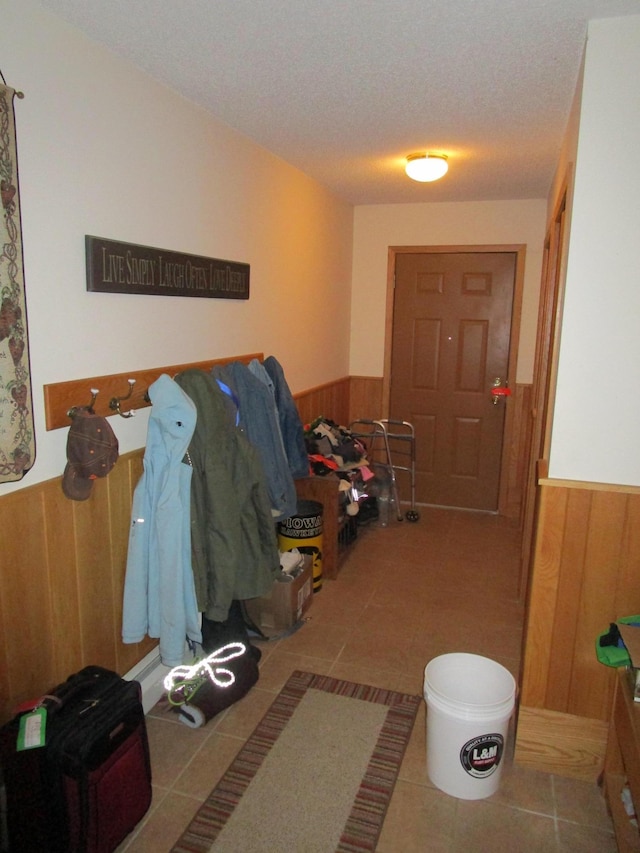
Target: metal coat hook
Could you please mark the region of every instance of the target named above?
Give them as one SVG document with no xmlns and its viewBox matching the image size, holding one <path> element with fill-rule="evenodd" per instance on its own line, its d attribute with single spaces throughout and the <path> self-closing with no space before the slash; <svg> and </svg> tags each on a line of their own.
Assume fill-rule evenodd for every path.
<svg viewBox="0 0 640 853">
<path fill-rule="evenodd" d="M 68 410 L 67 413 L 68 417 L 73 418 L 76 414 L 79 409 L 85 409 L 92 413 L 93 413 L 95 404 L 99 389 L 92 388 L 90 390 L 91 396 L 91 400 L 89 406 L 85 407 L 81 406 L 79 407 L 75 406 Z"/>
<path fill-rule="evenodd" d="M 124 418 L 132 418 L 135 414 L 135 410 L 131 410 L 127 412 L 122 412 L 120 406 L 121 402 L 127 400 L 132 396 L 133 388 L 137 380 L 128 378 L 129 390 L 127 395 L 122 397 L 115 397 L 110 400 L 109 404 L 109 408 Z"/>
</svg>

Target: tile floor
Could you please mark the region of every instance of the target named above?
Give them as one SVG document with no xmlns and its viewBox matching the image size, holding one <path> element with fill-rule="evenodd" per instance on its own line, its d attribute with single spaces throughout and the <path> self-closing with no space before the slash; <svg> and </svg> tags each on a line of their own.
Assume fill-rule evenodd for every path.
<svg viewBox="0 0 640 853">
<path fill-rule="evenodd" d="M 325 581 L 322 590 L 315 594 L 308 621 L 295 635 L 275 643 L 262 644 L 261 679 L 247 697 L 200 729 L 191 729 L 159 712 L 147 716 L 153 767 L 154 800 L 146 819 L 120 847 L 119 853 L 162 853 L 169 850 L 270 704 L 292 670 L 297 668 L 422 695 L 424 668 L 430 659 L 445 652 L 468 651 L 497 659 L 518 678 L 524 606 L 517 601 L 520 537 L 511 523 L 491 515 L 422 508 L 419 522 L 362 528 L 335 581 Z M 425 707 L 423 703 L 401 771 L 378 845 L 378 853 L 475 853 L 579 851 L 583 853 L 608 853 L 618 848 L 598 785 L 578 782 L 525 769 L 506 761 L 499 790 L 489 798 L 473 801 L 458 800 L 437 790 L 427 778 L 425 754 Z M 267 851 L 271 853 L 304 853 L 300 851 Z"/>
</svg>

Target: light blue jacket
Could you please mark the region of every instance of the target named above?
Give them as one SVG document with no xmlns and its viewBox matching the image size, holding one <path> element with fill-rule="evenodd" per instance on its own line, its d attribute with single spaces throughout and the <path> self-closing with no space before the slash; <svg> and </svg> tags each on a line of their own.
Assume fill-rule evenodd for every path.
<svg viewBox="0 0 640 853">
<path fill-rule="evenodd" d="M 143 473 L 134 492 L 124 593 L 122 638 L 124 643 L 138 643 L 147 635 L 158 639 L 162 663 L 171 667 L 182 664 L 186 637 L 201 643 L 200 617 L 197 607 L 191 557 L 190 508 L 191 467 L 183 460 L 196 426 L 196 407 L 184 391 L 164 373 L 149 387 L 149 396 L 153 405 L 149 419 Z"/>
</svg>

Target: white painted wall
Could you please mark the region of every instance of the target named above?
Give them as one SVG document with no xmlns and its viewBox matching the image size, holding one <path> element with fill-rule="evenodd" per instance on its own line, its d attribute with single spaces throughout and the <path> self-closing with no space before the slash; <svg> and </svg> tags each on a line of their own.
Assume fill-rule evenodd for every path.
<svg viewBox="0 0 640 853">
<path fill-rule="evenodd" d="M 45 431 L 43 384 L 258 351 L 280 359 L 293 392 L 348 375 L 353 210 L 314 181 L 49 14 L 33 0 L 0 0 L 0 65 L 8 85 L 25 92 L 25 100 L 15 100 L 30 349 L 37 448 L 36 465 L 20 483 L 0 485 L 2 494 L 60 475 L 65 465 L 66 430 Z M 87 293 L 85 278 L 84 238 L 86 234 L 205 256 L 247 262 L 251 265 L 251 293 L 249 301 Z M 110 418 L 123 452 L 145 445 L 148 410 L 142 410 L 136 419 Z"/>
<path fill-rule="evenodd" d="M 44 11 L 34 0 L 0 0 L 0 65 L 8 83 L 27 94 L 16 106 L 29 333 L 37 446 L 36 464 L 20 484 L 1 484 L 1 494 L 62 474 L 67 430 L 45 431 L 42 386 L 47 383 L 252 351 L 277 355 L 295 392 L 347 374 L 383 375 L 387 246 L 526 243 L 527 263 L 517 379 L 531 382 L 546 200 L 376 206 L 348 207 L 315 182 Z M 636 243 L 639 229 L 640 17 L 592 22 L 587 52 L 560 364 L 550 468 L 551 476 L 640 485 L 638 327 L 640 300 Z M 84 234 L 251 263 L 251 295 L 249 302 L 87 293 L 85 287 Z M 112 419 L 123 453 L 145 444 L 147 411 L 132 420 Z"/>
<path fill-rule="evenodd" d="M 389 246 L 416 246 L 525 244 L 527 248 L 517 380 L 528 384 L 532 379 L 546 212 L 546 199 L 510 201 L 359 206 L 355 208 L 354 231 L 351 345 L 351 374 L 383 376 L 388 250 Z"/>
<path fill-rule="evenodd" d="M 586 48 L 562 330 L 549 467 L 550 477 L 626 485 L 640 486 L 640 284 L 638 252 L 640 223 L 640 16 L 591 21 Z"/>
</svg>

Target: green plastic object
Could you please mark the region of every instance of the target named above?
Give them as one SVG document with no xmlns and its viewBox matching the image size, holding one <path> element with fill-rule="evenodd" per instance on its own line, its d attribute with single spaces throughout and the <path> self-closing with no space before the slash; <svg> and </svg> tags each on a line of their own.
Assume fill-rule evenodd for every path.
<svg viewBox="0 0 640 853">
<path fill-rule="evenodd" d="M 599 662 L 607 666 L 616 668 L 630 665 L 631 661 L 626 648 L 614 646 L 600 646 L 599 641 L 601 636 L 605 636 L 609 632 L 605 632 L 598 637 L 596 644 L 596 654 Z"/>
<path fill-rule="evenodd" d="M 605 636 L 610 632 L 606 631 L 599 635 L 596 642 L 596 654 L 599 661 L 604 665 L 617 668 L 631 665 L 631 659 L 625 647 L 609 646 L 600 646 L 600 639 Z M 640 615 L 621 617 L 618 621 L 625 624 L 637 624 L 640 628 Z"/>
</svg>

